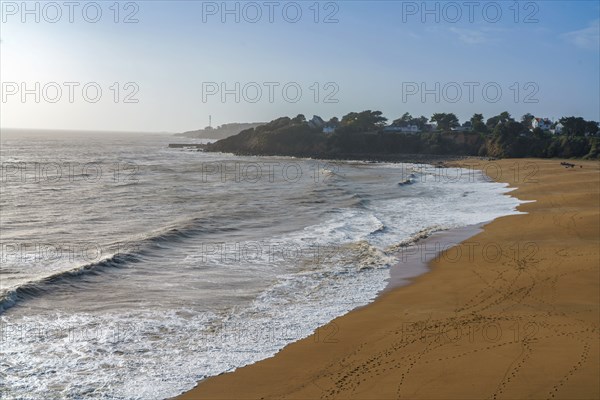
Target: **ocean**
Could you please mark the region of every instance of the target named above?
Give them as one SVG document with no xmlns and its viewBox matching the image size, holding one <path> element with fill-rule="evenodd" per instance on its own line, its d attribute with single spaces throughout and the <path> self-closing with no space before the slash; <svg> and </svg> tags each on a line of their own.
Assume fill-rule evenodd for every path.
<svg viewBox="0 0 600 400">
<path fill-rule="evenodd" d="M 15 131 L 2 131 L 0 154 L 2 169 L 0 208 L 1 273 L 0 278 L 0 393 L 3 398 L 165 399 L 192 388 L 197 381 L 272 356 L 287 344 L 307 336 L 324 323 L 372 301 L 387 285 L 391 266 L 398 264 L 402 247 L 429 233 L 483 223 L 504 215 L 514 214 L 519 201 L 507 194 L 510 189 L 474 171 L 409 164 L 343 162 L 277 157 L 245 157 L 168 148 L 169 143 L 192 141 L 163 134 Z M 322 340 L 336 340 L 333 331 Z"/>
</svg>

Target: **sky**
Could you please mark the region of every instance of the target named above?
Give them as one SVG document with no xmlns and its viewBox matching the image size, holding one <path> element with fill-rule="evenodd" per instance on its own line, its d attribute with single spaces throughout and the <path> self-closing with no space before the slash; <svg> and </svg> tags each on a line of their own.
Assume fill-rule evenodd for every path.
<svg viewBox="0 0 600 400">
<path fill-rule="evenodd" d="M 528 113 L 554 119 L 573 115 L 600 121 L 600 1 L 458 1 L 454 2 L 370 1 L 265 1 L 247 2 L 155 1 L 39 2 L 3 1 L 0 34 L 1 128 L 97 130 L 152 132 L 179 132 L 207 127 L 211 115 L 212 127 L 231 122 L 264 122 L 286 115 L 319 115 L 325 119 L 354 111 L 379 110 L 392 121 L 406 112 L 429 117 L 435 112 L 453 112 L 463 121 L 480 112 L 487 118 L 506 110 L 516 118 Z"/>
</svg>

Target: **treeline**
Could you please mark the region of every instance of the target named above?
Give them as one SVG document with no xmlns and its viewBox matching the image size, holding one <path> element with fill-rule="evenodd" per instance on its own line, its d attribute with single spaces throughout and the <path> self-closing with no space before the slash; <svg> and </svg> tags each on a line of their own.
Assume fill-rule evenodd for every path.
<svg viewBox="0 0 600 400">
<path fill-rule="evenodd" d="M 485 156 L 501 158 L 512 157 L 522 157 L 599 158 L 599 130 L 596 122 L 577 117 L 565 117 L 549 126 L 550 121 L 536 121 L 546 129 L 536 128 L 533 115 L 527 113 L 518 122 L 507 112 L 485 119 L 482 114 L 474 114 L 472 118 L 461 125 L 457 117 L 451 113 L 436 113 L 431 118 L 421 117 L 413 118 L 408 112 L 388 125 L 387 120 L 379 110 L 348 113 L 340 119 L 333 118 L 328 121 L 321 124 L 314 118 L 309 121 L 301 114 L 294 118 L 282 117 L 263 125 L 243 131 L 237 135 L 219 141 L 206 147 L 208 151 L 218 151 L 249 155 L 275 155 L 332 158 L 343 156 L 361 158 L 377 158 L 388 159 L 390 155 L 407 154 Z M 410 134 L 389 131 L 390 127 L 399 127 L 415 125 L 420 133 Z M 323 133 L 323 126 L 336 128 L 332 133 Z"/>
</svg>

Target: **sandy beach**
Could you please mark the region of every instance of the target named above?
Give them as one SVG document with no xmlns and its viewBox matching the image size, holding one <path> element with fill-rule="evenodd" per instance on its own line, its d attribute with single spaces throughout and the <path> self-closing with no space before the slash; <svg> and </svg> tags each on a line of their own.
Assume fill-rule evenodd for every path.
<svg viewBox="0 0 600 400">
<path fill-rule="evenodd" d="M 600 241 L 600 162 L 574 160 L 575 168 L 564 168 L 560 160 L 508 159 L 489 162 L 474 160 L 461 161 L 460 166 L 485 170 L 491 178 L 517 188 L 510 194 L 528 202 L 518 207 L 524 214 L 502 217 L 484 226 L 482 232 L 443 252 L 429 263 L 430 270 L 407 285 L 386 291 L 373 303 L 334 320 L 307 338 L 287 346 L 274 357 L 204 381 L 178 399 L 399 399 L 596 399 L 600 397 L 600 308 L 599 255 Z M 430 239 L 427 248 L 417 246 L 417 251 L 429 252 L 436 248 Z"/>
</svg>

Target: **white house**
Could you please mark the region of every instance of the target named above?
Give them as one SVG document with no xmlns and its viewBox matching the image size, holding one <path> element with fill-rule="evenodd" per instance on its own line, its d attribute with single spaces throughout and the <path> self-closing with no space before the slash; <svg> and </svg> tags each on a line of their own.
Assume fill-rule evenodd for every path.
<svg viewBox="0 0 600 400">
<path fill-rule="evenodd" d="M 556 135 L 560 135 L 561 134 L 564 127 L 563 124 L 561 124 L 560 122 L 556 124 L 553 129 L 550 130 L 550 132 Z"/>
<path fill-rule="evenodd" d="M 462 126 L 455 127 L 450 130 L 454 131 L 461 132 L 471 131 L 472 129 L 472 124 L 470 121 L 466 121 Z"/>
<path fill-rule="evenodd" d="M 412 134 L 420 132 L 419 131 L 419 129 L 417 125 L 408 125 L 404 126 L 389 126 L 384 128 L 383 131 L 386 132 L 393 132 L 408 133 Z"/>
<path fill-rule="evenodd" d="M 541 129 L 545 131 L 547 131 L 551 129 L 552 123 L 548 118 L 534 118 L 532 121 L 532 129 L 540 128 Z"/>
<path fill-rule="evenodd" d="M 401 127 L 401 132 L 406 133 L 418 133 L 419 131 L 419 129 L 417 125 L 407 125 L 409 126 Z"/>
<path fill-rule="evenodd" d="M 326 134 L 330 134 L 334 133 L 336 128 L 334 126 L 326 125 L 325 127 L 324 125 L 322 132 Z"/>
</svg>

